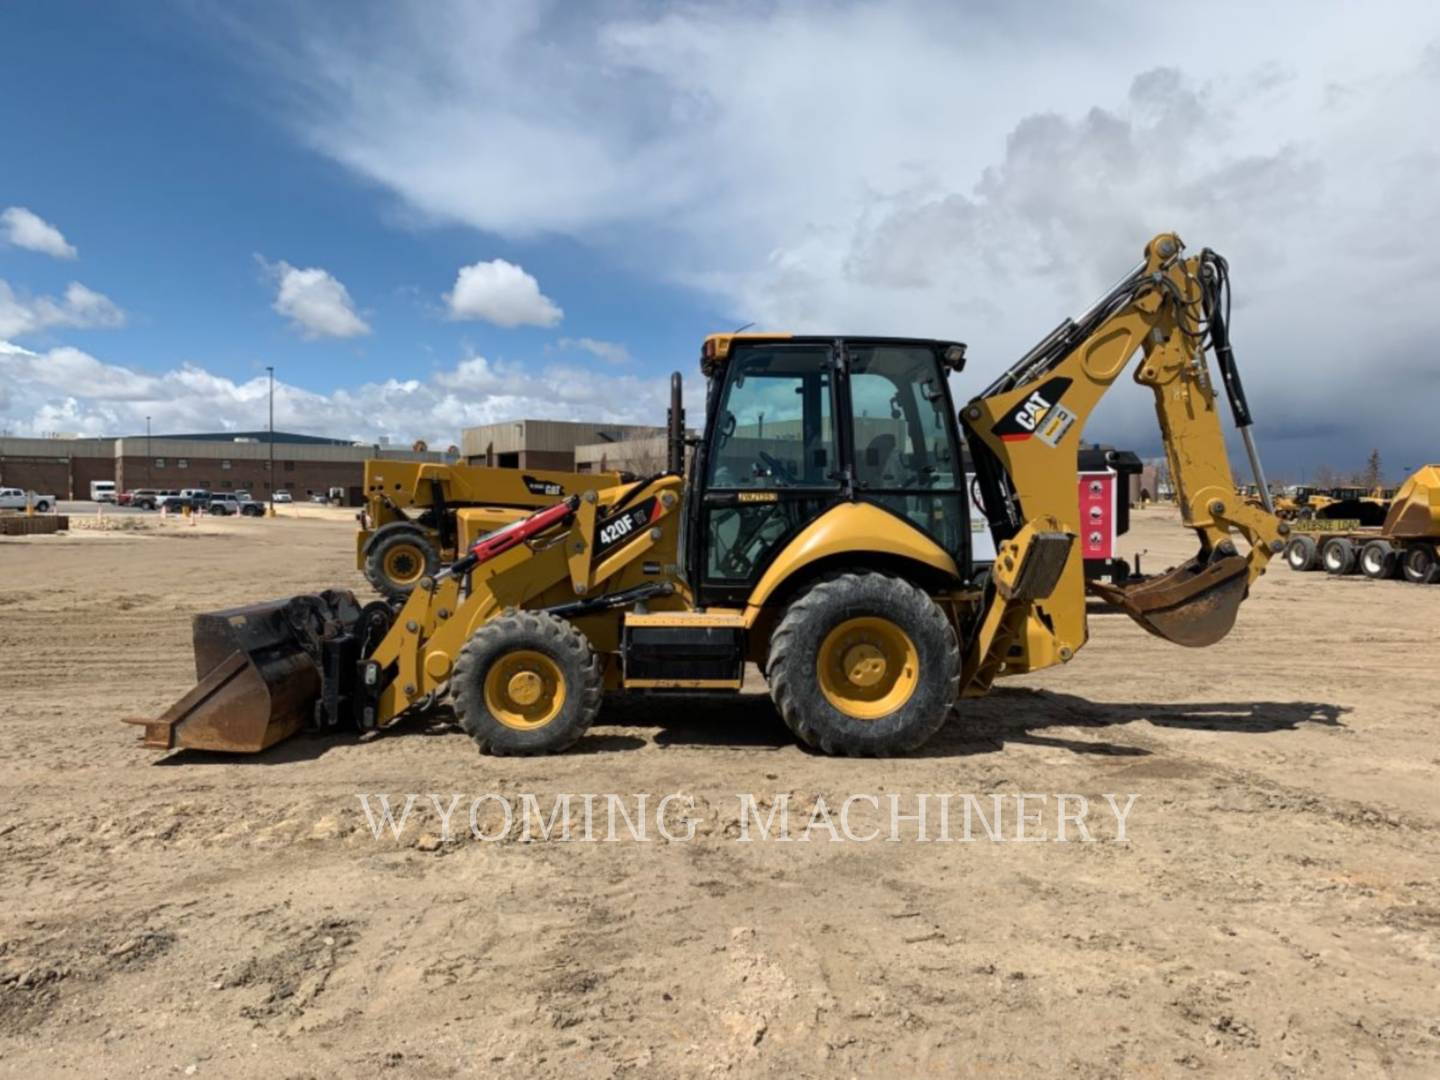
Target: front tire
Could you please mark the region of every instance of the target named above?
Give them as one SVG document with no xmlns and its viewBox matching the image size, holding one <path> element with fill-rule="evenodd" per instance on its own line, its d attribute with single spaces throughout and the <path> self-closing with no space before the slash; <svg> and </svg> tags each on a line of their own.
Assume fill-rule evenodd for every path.
<svg viewBox="0 0 1440 1080">
<path fill-rule="evenodd" d="M 772 637 L 766 667 L 772 699 L 787 725 L 802 742 L 830 754 L 884 756 L 916 750 L 940 730 L 959 696 L 960 648 L 954 627 L 930 597 L 907 581 L 879 573 L 848 573 L 819 582 L 790 605 Z"/>
<path fill-rule="evenodd" d="M 365 563 L 365 576 L 381 595 L 393 600 L 402 600 L 410 594 L 423 577 L 435 575 L 439 570 L 441 561 L 439 553 L 423 532 L 410 526 L 386 530 L 382 528 L 372 542 Z"/>
<path fill-rule="evenodd" d="M 497 755 L 532 755 L 564 752 L 584 735 L 599 711 L 602 695 L 600 663 L 583 635 L 569 622 L 545 612 L 510 611 L 480 626 L 461 649 L 451 677 L 452 699 L 460 724 L 483 751 Z"/>
</svg>

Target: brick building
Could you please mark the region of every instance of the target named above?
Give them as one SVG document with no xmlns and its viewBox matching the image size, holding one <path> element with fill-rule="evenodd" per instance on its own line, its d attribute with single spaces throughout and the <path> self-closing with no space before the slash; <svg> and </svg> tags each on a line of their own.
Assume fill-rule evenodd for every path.
<svg viewBox="0 0 1440 1080">
<path fill-rule="evenodd" d="M 259 500 L 270 493 L 268 432 L 173 436 L 141 436 L 105 439 L 52 439 L 0 438 L 0 484 L 51 494 L 63 499 L 88 499 L 91 480 L 113 480 L 120 491 L 142 488 L 175 489 L 245 490 Z M 275 487 L 301 499 L 339 487 L 356 501 L 363 479 L 363 462 L 375 457 L 442 462 L 455 459 L 445 454 L 373 445 L 356 445 L 343 441 L 276 431 L 274 451 Z"/>
<path fill-rule="evenodd" d="M 462 432 L 461 452 L 468 464 L 507 468 L 532 468 L 570 471 L 577 468 L 577 447 L 593 447 L 599 444 L 615 444 L 665 435 L 665 427 L 528 419 L 469 428 Z M 593 453 L 587 460 L 595 460 Z"/>
</svg>

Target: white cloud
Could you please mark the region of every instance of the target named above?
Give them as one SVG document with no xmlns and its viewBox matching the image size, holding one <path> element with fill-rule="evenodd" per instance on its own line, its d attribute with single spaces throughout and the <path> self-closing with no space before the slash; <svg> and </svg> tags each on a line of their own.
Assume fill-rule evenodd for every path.
<svg viewBox="0 0 1440 1080">
<path fill-rule="evenodd" d="M 668 386 L 663 379 L 596 373 L 595 369 L 501 362 L 470 355 L 451 367 L 424 378 L 390 379 L 317 393 L 280 381 L 276 382 L 276 428 L 371 442 L 387 436 L 392 444 L 409 445 L 417 437 L 442 448 L 458 441 L 461 428 L 486 423 L 537 417 L 664 425 Z M 156 432 L 252 430 L 265 425 L 268 387 L 264 373 L 239 381 L 188 364 L 156 375 L 109 363 L 68 346 L 39 352 L 0 340 L 0 428 L 19 435 L 61 430 L 88 435 L 123 435 L 143 431 L 148 415 Z M 698 386 L 691 386 L 694 407 L 699 408 Z"/>
<path fill-rule="evenodd" d="M 521 267 L 498 258 L 487 262 L 480 262 L 460 268 L 453 291 L 445 295 L 450 319 L 456 320 L 479 319 L 504 327 L 528 326 L 551 327 L 562 321 L 563 312 L 552 300 L 541 293 L 537 280 Z"/>
<path fill-rule="evenodd" d="M 562 337 L 556 343 L 557 347 L 563 349 L 575 349 L 587 352 L 609 364 L 627 364 L 632 358 L 626 346 L 620 343 L 611 342 L 588 337 L 574 338 Z"/>
<path fill-rule="evenodd" d="M 1259 418 L 1296 456 L 1325 452 L 1355 455 L 1408 429 L 1417 454 L 1434 395 L 1419 394 L 1440 265 L 1432 238 L 1440 224 L 1440 147 L 1432 133 L 1440 96 L 1440 7 L 1417 0 L 1364 7 L 1285 0 L 1259 17 L 1241 0 L 1218 0 L 1198 24 L 1173 8 L 1091 5 L 960 5 L 922 0 L 831 0 L 809 4 L 427 7 L 420 11 L 380 6 L 341 29 L 301 14 L 260 51 L 303 141 L 392 192 L 412 215 L 523 239 L 546 233 L 572 235 L 611 261 L 707 291 L 733 320 L 784 329 L 867 330 L 961 337 L 972 344 L 973 388 L 1134 262 L 1148 237 L 1166 228 L 1229 255 L 1236 284 L 1236 340 Z M 1137 401 L 1106 418 L 1125 439 L 1152 438 L 1147 401 Z"/>
<path fill-rule="evenodd" d="M 319 268 L 297 268 L 284 261 L 270 263 L 257 256 L 261 264 L 277 284 L 277 294 L 272 306 L 276 312 L 291 320 L 291 325 L 305 338 L 350 338 L 371 334 L 371 328 L 357 312 L 347 288 L 326 270 Z"/>
<path fill-rule="evenodd" d="M 11 206 L 0 212 L 0 235 L 5 241 L 14 246 L 64 259 L 73 259 L 77 257 L 77 249 L 67 242 L 59 229 L 25 207 Z"/>
<path fill-rule="evenodd" d="M 0 338 L 24 337 L 53 327 L 88 328 L 115 328 L 125 324 L 125 313 L 107 297 L 77 282 L 69 283 L 62 299 L 45 296 L 32 297 L 16 293 L 6 280 L 0 279 Z"/>
</svg>

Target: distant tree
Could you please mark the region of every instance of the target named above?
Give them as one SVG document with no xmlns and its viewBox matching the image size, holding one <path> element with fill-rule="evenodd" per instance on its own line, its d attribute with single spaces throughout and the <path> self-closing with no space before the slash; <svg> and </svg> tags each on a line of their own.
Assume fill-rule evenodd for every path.
<svg viewBox="0 0 1440 1080">
<path fill-rule="evenodd" d="M 447 447 L 446 454 L 451 457 L 459 457 L 461 453 L 460 446 L 453 444 Z"/>
<path fill-rule="evenodd" d="M 1319 465 L 1313 471 L 1313 485 L 1318 488 L 1325 489 L 1337 486 L 1338 482 L 1335 470 L 1328 465 Z"/>
<path fill-rule="evenodd" d="M 1381 456 L 1378 448 L 1372 450 L 1367 460 L 1366 466 L 1362 475 L 1361 484 L 1368 489 L 1373 489 L 1381 486 L 1383 482 L 1383 469 Z"/>
<path fill-rule="evenodd" d="M 417 439 L 412 445 L 412 451 L 417 452 L 426 452 L 428 449 L 428 445 L 426 441 L 422 439 Z"/>
</svg>

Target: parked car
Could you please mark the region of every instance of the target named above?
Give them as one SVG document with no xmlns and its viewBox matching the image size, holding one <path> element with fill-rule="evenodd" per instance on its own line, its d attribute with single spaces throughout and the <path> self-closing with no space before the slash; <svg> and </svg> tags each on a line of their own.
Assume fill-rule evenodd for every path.
<svg viewBox="0 0 1440 1080">
<path fill-rule="evenodd" d="M 175 493 L 163 497 L 160 502 L 159 509 L 171 513 L 177 513 L 193 507 L 189 497 Z"/>
<path fill-rule="evenodd" d="M 218 516 L 234 516 L 241 513 L 241 505 L 238 501 L 223 494 L 213 494 L 206 504 L 206 512 Z"/>
<path fill-rule="evenodd" d="M 57 500 L 53 494 L 40 494 L 25 491 L 23 488 L 0 488 L 0 509 L 26 510 L 27 505 L 32 505 L 37 513 L 47 513 L 56 507 Z"/>
<path fill-rule="evenodd" d="M 292 503 L 293 499 L 292 494 L 286 490 L 278 490 L 274 492 L 273 499 L 275 503 Z"/>
<path fill-rule="evenodd" d="M 265 511 L 264 505 L 254 500 L 250 499 L 247 493 L 239 492 L 217 492 L 210 495 L 207 511 L 224 515 L 228 513 L 237 513 L 247 516 L 263 516 Z M 216 502 L 222 502 L 226 504 L 225 509 L 216 510 Z M 234 508 L 228 505 L 234 503 Z"/>
<path fill-rule="evenodd" d="M 121 493 L 117 500 L 120 505 L 128 505 L 138 509 L 155 510 L 164 494 L 157 490 L 145 488 Z"/>
</svg>

